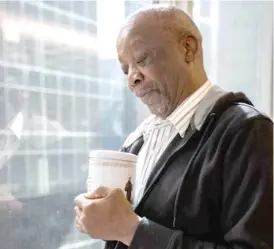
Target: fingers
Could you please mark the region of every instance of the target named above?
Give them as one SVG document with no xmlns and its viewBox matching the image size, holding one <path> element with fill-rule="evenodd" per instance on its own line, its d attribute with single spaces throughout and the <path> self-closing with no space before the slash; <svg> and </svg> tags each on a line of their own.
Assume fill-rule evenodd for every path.
<svg viewBox="0 0 274 249">
<path fill-rule="evenodd" d="M 103 198 L 107 196 L 110 190 L 109 188 L 105 187 L 101 187 L 97 188 L 95 191 L 88 193 L 87 192 L 84 196 L 86 197 L 84 198 L 90 199 L 94 199 Z"/>
<path fill-rule="evenodd" d="M 78 217 L 76 217 L 75 222 L 77 229 L 82 233 L 86 233 L 86 230 L 85 230 L 83 225 Z"/>
<path fill-rule="evenodd" d="M 90 213 L 91 208 L 94 208 L 97 201 L 93 201 L 96 199 L 100 199 L 105 197 L 110 193 L 110 189 L 105 187 L 98 187 L 94 192 L 88 193 L 84 193 L 77 196 L 74 201 L 75 205 L 75 209 L 74 207 L 76 217 L 75 218 L 75 224 L 79 231 L 83 233 L 87 233 L 85 229 L 85 227 L 82 222 L 85 215 L 88 209 Z"/>
<path fill-rule="evenodd" d="M 81 211 L 79 207 L 77 206 L 74 208 L 76 217 L 80 218 L 81 216 Z"/>
<path fill-rule="evenodd" d="M 79 206 L 81 209 L 83 208 L 85 204 L 89 204 L 90 203 L 90 199 L 97 199 L 106 197 L 109 193 L 110 189 L 106 187 L 100 187 L 98 188 L 92 192 L 86 193 L 81 194 L 76 197 L 74 201 L 75 205 Z"/>
<path fill-rule="evenodd" d="M 75 205 L 82 209 L 86 206 L 90 204 L 91 204 L 91 199 L 97 199 L 106 197 L 108 193 L 108 188 L 102 187 L 101 187 L 90 193 L 84 193 L 77 196 L 74 200 Z"/>
<path fill-rule="evenodd" d="M 75 219 L 75 224 L 78 230 L 83 233 L 86 233 L 85 229 L 81 221 L 81 212 L 80 208 L 76 206 L 74 209 L 75 211 L 76 216 Z"/>
<path fill-rule="evenodd" d="M 81 194 L 77 196 L 74 201 L 75 205 L 79 207 L 81 209 L 82 209 L 89 204 L 90 204 L 91 201 L 85 197 L 85 194 Z"/>
</svg>

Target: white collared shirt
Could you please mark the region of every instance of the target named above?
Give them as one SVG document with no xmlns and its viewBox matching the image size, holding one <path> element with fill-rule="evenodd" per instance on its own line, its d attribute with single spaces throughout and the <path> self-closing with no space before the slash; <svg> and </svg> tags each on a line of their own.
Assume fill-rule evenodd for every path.
<svg viewBox="0 0 274 249">
<path fill-rule="evenodd" d="M 186 131 L 197 108 L 202 99 L 205 97 L 212 85 L 208 80 L 205 84 L 204 84 L 191 95 L 174 110 L 173 113 L 164 120 L 159 117 L 152 115 L 141 124 L 137 129 L 137 134 L 141 132 L 144 138 L 144 144 L 139 152 L 137 164 L 136 175 L 134 199 L 134 205 L 137 205 L 143 195 L 146 183 L 149 176 L 156 163 L 167 147 L 169 143 L 173 140 L 175 136 L 179 133 L 181 137 L 184 137 Z M 131 139 L 134 134 L 129 137 L 129 140 L 133 140 Z M 127 143 L 127 139 L 125 143 Z"/>
</svg>

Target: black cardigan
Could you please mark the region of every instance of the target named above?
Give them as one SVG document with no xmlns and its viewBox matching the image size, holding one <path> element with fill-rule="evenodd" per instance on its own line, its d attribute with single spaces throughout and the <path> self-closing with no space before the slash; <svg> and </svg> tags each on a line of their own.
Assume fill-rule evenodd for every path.
<svg viewBox="0 0 274 249">
<path fill-rule="evenodd" d="M 243 94 L 237 94 L 229 93 L 218 100 L 214 106 L 209 112 L 200 130 L 194 129 L 191 124 L 183 139 L 177 135 L 160 158 L 149 177 L 144 195 L 134 211 L 143 218 L 136 232 L 129 248 L 134 249 L 181 249 L 254 248 L 272 248 L 273 232 L 273 200 L 272 177 L 273 155 L 273 124 L 271 120 L 257 111 Z M 134 142 L 122 151 L 138 154 L 143 144 L 143 137 L 141 136 Z M 110 241 L 106 243 L 106 249 L 122 249 L 127 247 L 120 242 Z"/>
</svg>

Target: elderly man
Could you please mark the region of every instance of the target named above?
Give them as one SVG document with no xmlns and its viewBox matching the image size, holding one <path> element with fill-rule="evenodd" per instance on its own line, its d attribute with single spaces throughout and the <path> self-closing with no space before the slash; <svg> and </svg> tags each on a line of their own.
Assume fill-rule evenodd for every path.
<svg viewBox="0 0 274 249">
<path fill-rule="evenodd" d="M 76 224 L 80 231 L 87 233 L 93 238 L 107 240 L 106 248 L 111 249 L 131 248 L 136 249 L 240 248 L 272 248 L 272 152 L 273 122 L 255 109 L 244 94 L 226 92 L 208 81 L 203 64 L 202 38 L 198 29 L 189 17 L 181 10 L 174 8 L 153 7 L 141 10 L 128 18 L 118 37 L 117 48 L 122 70 L 127 76 L 129 89 L 147 105 L 153 115 L 146 120 L 126 140 L 122 150 L 138 155 L 136 191 L 134 195 L 134 211 L 121 190 L 101 187 L 93 193 L 80 195 L 76 199 Z"/>
</svg>

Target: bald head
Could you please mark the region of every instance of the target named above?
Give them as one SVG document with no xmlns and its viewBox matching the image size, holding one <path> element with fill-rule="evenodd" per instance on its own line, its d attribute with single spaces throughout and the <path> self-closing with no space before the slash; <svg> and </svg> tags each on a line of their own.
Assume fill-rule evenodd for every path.
<svg viewBox="0 0 274 249">
<path fill-rule="evenodd" d="M 136 27 L 134 28 L 141 27 L 139 28 L 151 27 L 160 28 L 169 35 L 169 34 L 173 36 L 179 42 L 184 36 L 191 35 L 195 37 L 200 44 L 202 41 L 202 37 L 200 31 L 196 25 L 189 16 L 185 12 L 180 9 L 175 7 L 169 6 L 154 5 L 154 6 L 142 8 L 138 10 L 131 15 L 127 17 L 121 30 L 122 32 L 131 28 Z"/>
<path fill-rule="evenodd" d="M 152 113 L 164 118 L 171 114 L 178 105 L 206 81 L 206 76 L 203 67 L 202 56 L 201 35 L 197 27 L 188 15 L 178 8 L 170 7 L 155 6 L 141 9 L 129 16 L 122 27 L 117 40 L 117 50 L 119 58 L 123 71 L 128 77 L 128 83 L 130 90 L 148 106 Z"/>
</svg>

